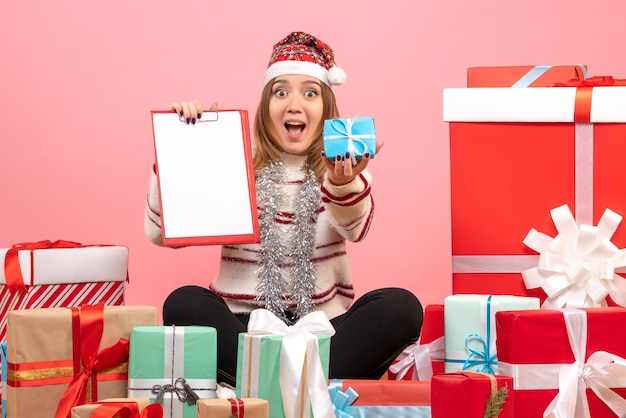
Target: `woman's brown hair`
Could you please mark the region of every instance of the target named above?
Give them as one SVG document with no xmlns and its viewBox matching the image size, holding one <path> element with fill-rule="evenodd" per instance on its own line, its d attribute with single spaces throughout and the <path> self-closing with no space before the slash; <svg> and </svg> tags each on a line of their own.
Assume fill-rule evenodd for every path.
<svg viewBox="0 0 626 418">
<path fill-rule="evenodd" d="M 265 86 L 262 92 L 260 102 L 255 115 L 254 126 L 255 142 L 253 155 L 255 174 L 257 174 L 263 169 L 268 166 L 270 162 L 275 161 L 281 151 L 275 141 L 269 113 L 269 102 L 272 96 L 273 80 L 270 80 Z M 322 119 L 319 125 L 315 129 L 315 134 L 317 138 L 311 147 L 308 154 L 307 163 L 314 171 L 318 180 L 322 182 L 326 168 L 322 160 L 321 153 L 323 150 L 323 141 L 322 137 L 324 120 L 339 117 L 339 112 L 337 107 L 334 92 L 325 84 L 321 82 L 321 94 L 323 105 L 323 110 Z"/>
</svg>

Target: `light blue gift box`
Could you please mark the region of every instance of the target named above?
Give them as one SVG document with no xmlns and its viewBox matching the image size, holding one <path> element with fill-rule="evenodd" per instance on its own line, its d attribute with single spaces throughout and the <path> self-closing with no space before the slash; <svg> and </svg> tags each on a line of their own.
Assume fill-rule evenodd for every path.
<svg viewBox="0 0 626 418">
<path fill-rule="evenodd" d="M 369 153 L 371 158 L 375 157 L 376 149 L 376 135 L 373 117 L 364 117 L 362 118 L 337 118 L 325 120 L 323 134 L 325 154 L 329 160 L 334 161 L 337 155 L 345 156 L 346 152 L 349 152 L 351 157 L 358 161 L 365 153 Z"/>
<path fill-rule="evenodd" d="M 160 398 L 164 411 L 164 418 L 196 418 L 195 400 L 187 402 L 194 394 L 201 399 L 211 399 L 216 397 L 217 380 L 217 332 L 215 328 L 200 326 L 142 326 L 133 328 L 130 335 L 130 344 L 128 382 L 128 398 L 150 398 L 153 404 Z"/>
<path fill-rule="evenodd" d="M 540 308 L 540 300 L 535 297 L 526 297 L 502 295 L 455 294 L 444 299 L 444 338 L 445 353 L 444 366 L 445 372 L 452 372 L 462 370 L 468 370 L 494 374 L 498 374 L 497 362 L 495 320 L 495 313 L 499 311 L 512 310 L 527 310 Z"/>
<path fill-rule="evenodd" d="M 2 403 L 1 401 L 2 409 L 2 418 L 6 418 L 7 413 L 6 410 L 6 404 L 7 404 L 6 400 L 7 370 L 7 357 L 6 359 L 7 351 L 7 346 L 5 341 L 0 344 L 0 349 L 1 367 L 0 371 L 1 375 L 1 395 Z"/>
</svg>

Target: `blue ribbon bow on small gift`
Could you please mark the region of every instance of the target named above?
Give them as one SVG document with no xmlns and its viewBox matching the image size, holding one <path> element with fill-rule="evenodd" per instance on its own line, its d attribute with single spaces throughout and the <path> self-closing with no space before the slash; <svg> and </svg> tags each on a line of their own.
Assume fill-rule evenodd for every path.
<svg viewBox="0 0 626 418">
<path fill-rule="evenodd" d="M 336 418 L 360 418 L 348 412 L 347 410 L 357 398 L 359 396 L 357 392 L 350 387 L 346 389 L 346 392 L 342 391 L 342 385 L 338 382 L 333 382 L 329 387 L 329 392 Z"/>
</svg>

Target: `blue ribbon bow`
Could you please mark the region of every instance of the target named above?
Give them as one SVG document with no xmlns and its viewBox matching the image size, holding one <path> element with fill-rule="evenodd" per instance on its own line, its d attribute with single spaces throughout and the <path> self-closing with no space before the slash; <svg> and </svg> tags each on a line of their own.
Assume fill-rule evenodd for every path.
<svg viewBox="0 0 626 418">
<path fill-rule="evenodd" d="M 356 399 L 360 395 L 349 386 L 344 393 L 341 382 L 338 382 L 331 382 L 329 388 L 329 392 L 336 418 L 359 418 L 356 416 L 347 411 L 347 410 Z"/>
</svg>

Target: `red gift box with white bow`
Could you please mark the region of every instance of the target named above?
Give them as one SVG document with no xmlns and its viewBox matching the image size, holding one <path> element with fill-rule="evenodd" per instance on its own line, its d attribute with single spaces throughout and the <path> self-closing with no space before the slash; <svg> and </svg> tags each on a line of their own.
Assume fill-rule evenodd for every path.
<svg viewBox="0 0 626 418">
<path fill-rule="evenodd" d="M 626 152 L 626 82 L 608 77 L 594 77 L 559 86 L 528 88 L 450 88 L 443 91 L 444 120 L 449 122 L 450 141 L 453 293 L 509 294 L 520 296 L 537 296 L 544 300 L 547 294 L 541 289 L 527 289 L 520 272 L 538 266 L 539 254 L 522 242 L 532 227 L 552 237 L 558 234 L 549 211 L 565 204 L 570 207 L 577 224 L 596 226 L 607 207 L 617 214 L 626 215 L 626 173 L 623 169 L 623 156 Z M 626 229 L 623 224 L 618 226 L 610 241 L 619 248 L 626 247 Z"/>
</svg>

